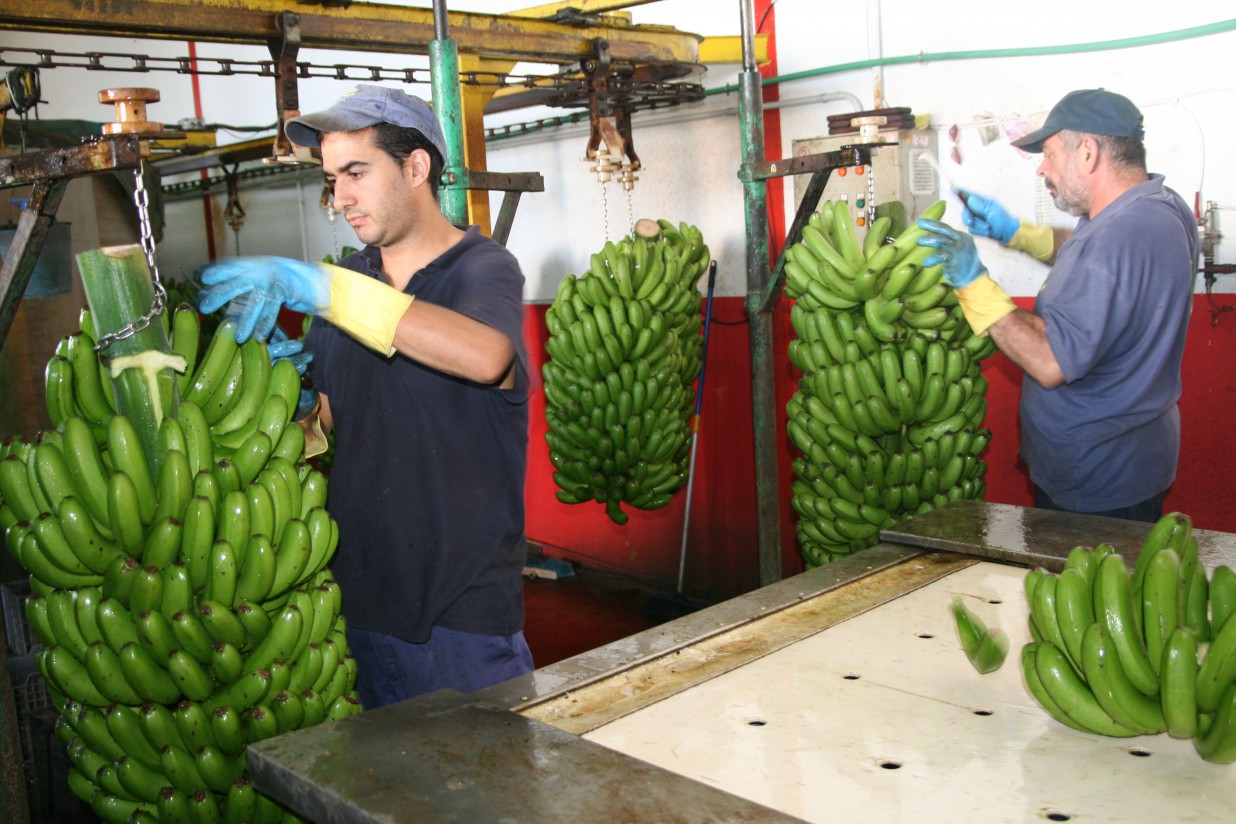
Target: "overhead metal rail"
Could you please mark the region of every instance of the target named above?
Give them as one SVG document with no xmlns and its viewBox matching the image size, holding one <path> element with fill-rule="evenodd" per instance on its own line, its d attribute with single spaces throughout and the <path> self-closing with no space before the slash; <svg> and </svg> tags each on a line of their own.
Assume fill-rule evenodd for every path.
<svg viewBox="0 0 1236 824">
<path fill-rule="evenodd" d="M 221 42 L 266 46 L 270 40 L 283 37 L 275 18 L 290 7 L 288 0 L 157 0 L 85 3 L 80 0 L 0 0 L 0 29 L 67 34 Z M 461 54 L 508 60 L 564 64 L 586 60 L 592 53 L 592 44 L 598 37 L 608 41 L 614 62 L 635 64 L 698 63 L 700 36 L 662 26 L 630 26 L 616 19 L 596 18 L 596 22 L 567 24 L 523 16 L 452 12 L 448 14 L 451 37 Z M 365 3 L 346 5 L 292 5 L 300 19 L 300 47 L 417 54 L 427 54 L 435 33 L 433 9 Z"/>
</svg>

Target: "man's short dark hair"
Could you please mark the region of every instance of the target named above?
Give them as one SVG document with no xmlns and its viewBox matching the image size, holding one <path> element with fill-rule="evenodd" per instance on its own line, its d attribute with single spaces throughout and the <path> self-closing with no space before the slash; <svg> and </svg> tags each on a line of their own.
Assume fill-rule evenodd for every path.
<svg viewBox="0 0 1236 824">
<path fill-rule="evenodd" d="M 430 180 L 434 183 L 432 190 L 437 201 L 445 161 L 433 144 L 418 130 L 386 123 L 380 123 L 373 126 L 376 145 L 390 156 L 401 166 L 409 155 L 416 149 L 424 149 L 431 157 Z"/>
<path fill-rule="evenodd" d="M 1137 138 L 1094 134 L 1090 134 L 1115 167 L 1119 169 L 1146 171 L 1146 152 L 1144 142 Z M 1062 141 L 1069 152 L 1073 152 L 1081 145 L 1081 141 L 1088 134 L 1069 130 L 1061 130 L 1059 133 Z"/>
</svg>

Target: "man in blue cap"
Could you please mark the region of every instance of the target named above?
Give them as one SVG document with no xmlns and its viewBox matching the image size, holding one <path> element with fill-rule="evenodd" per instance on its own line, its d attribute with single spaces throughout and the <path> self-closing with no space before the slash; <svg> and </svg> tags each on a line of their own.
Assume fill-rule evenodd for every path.
<svg viewBox="0 0 1236 824">
<path fill-rule="evenodd" d="M 940 262 L 975 334 L 990 334 L 1000 350 L 1026 374 L 1021 393 L 1022 459 L 1027 463 L 1038 507 L 1146 521 L 1157 521 L 1176 472 L 1180 442 L 1181 366 L 1199 251 L 1197 223 L 1189 207 L 1158 175 L 1147 173 L 1142 114 L 1129 99 L 1101 88 L 1070 92 L 1051 109 L 1042 127 L 1013 142 L 1014 146 L 1044 156 L 1038 170 L 1057 207 L 1079 219 L 1072 231 L 1055 230 L 1020 220 L 989 198 L 966 192 L 963 220 L 972 233 L 1024 252 L 1052 266 L 1031 313 L 1017 308 L 981 263 L 972 237 L 935 221 L 919 221 L 930 233 L 918 242 L 938 249 L 926 263 Z"/>
<path fill-rule="evenodd" d="M 333 266 L 272 257 L 234 259 L 214 264 L 203 273 L 202 311 L 211 312 L 236 298 L 237 340 L 269 335 L 281 306 L 317 315 L 304 344 L 313 359 L 312 380 L 321 393 L 321 421 L 337 435 L 327 508 L 339 524 L 340 544 L 331 569 L 342 590 L 349 645 L 358 665 L 357 696 L 368 709 L 445 687 L 469 693 L 532 670 L 531 656 L 523 636 L 524 488 L 529 383 L 522 334 L 522 272 L 512 255 L 474 227 L 456 227 L 441 213 L 437 196 L 446 150 L 438 120 L 425 101 L 395 89 L 362 83 L 324 111 L 290 119 L 285 132 L 295 144 L 319 148 L 336 207 L 366 246 Z"/>
</svg>

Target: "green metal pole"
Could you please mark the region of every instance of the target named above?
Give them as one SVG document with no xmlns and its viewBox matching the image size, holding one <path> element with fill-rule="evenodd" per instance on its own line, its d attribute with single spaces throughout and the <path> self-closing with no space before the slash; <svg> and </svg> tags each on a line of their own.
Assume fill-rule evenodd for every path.
<svg viewBox="0 0 1236 824">
<path fill-rule="evenodd" d="M 756 177 L 755 169 L 764 159 L 765 150 L 762 117 L 762 79 L 756 66 L 754 43 L 754 17 L 753 0 L 740 0 L 743 43 L 743 68 L 739 82 L 739 111 L 743 165 L 739 176 L 743 180 L 747 242 L 747 296 L 752 374 L 753 431 L 756 484 L 758 554 L 761 586 L 772 584 L 782 578 L 779 486 L 772 309 L 761 307 L 761 298 L 770 277 L 769 227 L 766 182 Z"/>
<path fill-rule="evenodd" d="M 443 213 L 453 224 L 462 225 L 468 223 L 467 174 L 463 156 L 463 137 L 462 108 L 459 84 L 459 63 L 457 46 L 449 37 L 445 0 L 434 0 L 435 40 L 430 42 L 428 50 L 430 61 L 433 104 L 445 138 L 447 153 L 443 175 L 441 202 Z"/>
</svg>

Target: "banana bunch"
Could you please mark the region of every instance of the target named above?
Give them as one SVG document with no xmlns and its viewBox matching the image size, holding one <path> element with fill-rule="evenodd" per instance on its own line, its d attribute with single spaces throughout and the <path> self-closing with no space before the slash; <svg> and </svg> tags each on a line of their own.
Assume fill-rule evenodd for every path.
<svg viewBox="0 0 1236 824">
<path fill-rule="evenodd" d="M 182 305 L 170 320 L 172 346 L 184 359 L 175 414 L 161 417 L 155 456 L 147 455 L 129 418 L 116 408 L 109 375 L 94 352 L 94 333 L 87 313 L 80 332 L 64 341 L 47 367 L 47 401 L 55 426 L 28 443 L 15 437 L 0 447 L 0 523 L 8 549 L 29 573 L 32 593 L 25 602 L 26 618 L 42 645 L 37 659 L 60 716 L 57 730 L 73 762 L 69 785 L 106 822 L 151 817 L 164 821 L 281 821 L 295 816 L 253 791 L 246 778 L 245 746 L 263 738 L 356 713 L 355 664 L 346 644 L 340 589 L 327 568 L 338 542 L 337 525 L 325 509 L 327 478 L 303 460 L 304 432 L 292 419 L 301 381 L 287 359 L 272 364 L 264 342 L 236 344 L 229 320 L 210 341 L 201 341 L 197 311 Z"/>
<path fill-rule="evenodd" d="M 1236 572 L 1219 565 L 1209 579 L 1199 560 L 1190 517 L 1172 512 L 1159 520 L 1147 535 L 1131 573 L 1123 557 L 1110 544 L 1073 548 L 1060 575 L 1034 569 L 1026 577 L 1031 642 L 1022 647 L 1022 673 L 1032 697 L 1055 719 L 1078 730 L 1119 737 L 1167 733 L 1175 738 L 1190 739 L 1203 759 L 1216 763 L 1236 763 L 1236 619 Z"/>
<path fill-rule="evenodd" d="M 605 505 L 608 516 L 620 525 L 628 519 L 620 504 L 648 510 L 664 507 L 686 481 L 691 419 L 695 401 L 693 386 L 702 366 L 702 297 L 695 284 L 709 263 L 709 252 L 698 229 L 683 222 L 676 227 L 663 218 L 655 239 L 632 234 L 592 255 L 589 272 L 564 277 L 546 314 L 549 336 L 546 346 L 549 357 L 543 368 L 548 443 L 560 502 L 575 504 L 595 500 Z"/>
<path fill-rule="evenodd" d="M 796 527 L 805 560 L 812 567 L 874 544 L 881 528 L 957 499 L 980 499 L 984 493 L 986 464 L 980 457 L 992 434 L 982 426 L 986 410 L 986 380 L 981 374 L 981 361 L 995 351 L 990 338 L 974 336 L 938 266 L 922 266 L 932 250 L 916 244 L 925 231 L 912 225 L 891 242 L 884 238 L 891 218 L 877 218 L 860 246 L 853 228 L 846 202 L 825 202 L 804 227 L 802 240 L 785 251 L 786 296 L 796 299 L 789 316 L 796 336 L 788 346 L 789 361 L 803 375 L 787 407 L 789 439 L 802 454 L 793 463 L 792 505 L 798 517 Z M 943 200 L 926 210 L 925 216 L 938 219 L 945 206 Z"/>
</svg>

